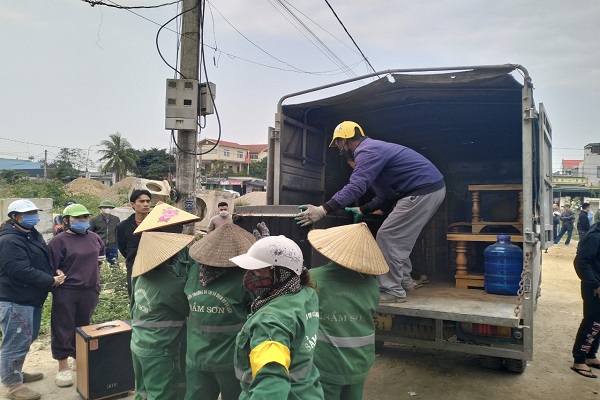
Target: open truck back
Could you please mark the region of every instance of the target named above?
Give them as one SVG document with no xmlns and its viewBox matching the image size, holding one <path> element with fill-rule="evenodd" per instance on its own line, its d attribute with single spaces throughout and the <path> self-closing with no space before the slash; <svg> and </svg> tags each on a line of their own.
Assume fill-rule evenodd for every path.
<svg viewBox="0 0 600 400">
<path fill-rule="evenodd" d="M 431 160 L 445 177 L 447 197 L 421 234 L 411 256 L 412 264 L 428 274 L 430 283 L 410 293 L 406 303 L 381 304 L 376 319 L 378 343 L 394 342 L 482 355 L 487 365 L 522 373 L 533 352 L 534 310 L 540 287 L 542 252 L 552 240 L 551 131 L 542 103 L 537 110 L 534 102 L 532 81 L 526 69 L 518 65 L 499 65 L 385 71 L 284 96 L 279 103 L 274 127 L 269 130 L 268 207 L 237 207 L 237 223 L 248 227 L 260 220 L 265 220 L 274 234 L 283 234 L 299 242 L 309 266 L 323 265 L 326 261 L 312 250 L 306 239 L 307 229 L 295 226 L 293 218 L 299 204 L 324 204 L 347 182 L 351 171 L 336 149 L 328 147 L 335 126 L 346 119 L 357 122 L 369 137 L 410 147 Z M 483 249 L 492 243 L 489 238 L 500 233 L 513 234 L 513 243 L 523 248 L 523 268 L 518 296 L 489 295 L 482 289 Z M 339 211 L 314 224 L 316 229 L 351 223 L 350 213 Z M 384 217 L 368 216 L 365 220 L 375 235 Z M 318 98 L 326 90 L 337 89 L 339 93 L 350 83 L 351 90 L 331 96 Z M 290 103 L 305 94 L 318 99 L 299 103 Z M 356 83 L 366 78 L 377 79 L 356 89 Z"/>
</svg>

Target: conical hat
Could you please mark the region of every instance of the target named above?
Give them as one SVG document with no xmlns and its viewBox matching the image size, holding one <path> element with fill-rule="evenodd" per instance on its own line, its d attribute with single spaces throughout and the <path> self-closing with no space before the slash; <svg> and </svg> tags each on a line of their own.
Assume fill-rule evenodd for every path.
<svg viewBox="0 0 600 400">
<path fill-rule="evenodd" d="M 247 253 L 252 244 L 256 242 L 254 235 L 232 223 L 226 223 L 207 235 L 206 235 L 199 241 L 193 244 L 190 248 L 190 256 L 200 263 L 206 265 L 216 267 L 235 267 L 236 265 L 228 259 Z"/>
<path fill-rule="evenodd" d="M 202 218 L 175 207 L 167 204 L 159 202 L 139 225 L 134 232 L 135 235 L 145 231 L 155 230 L 163 227 L 200 220 Z"/>
<path fill-rule="evenodd" d="M 325 229 L 313 229 L 308 234 L 308 239 L 312 246 L 320 253 L 332 261 L 344 267 L 361 273 L 373 275 L 381 275 L 388 272 L 389 268 L 378 245 L 366 224 L 362 223 L 341 226 Z"/>
<path fill-rule="evenodd" d="M 195 237 L 183 234 L 160 232 L 144 232 L 142 235 L 132 270 L 132 277 L 137 277 L 151 270 L 166 261 L 188 245 Z"/>
</svg>

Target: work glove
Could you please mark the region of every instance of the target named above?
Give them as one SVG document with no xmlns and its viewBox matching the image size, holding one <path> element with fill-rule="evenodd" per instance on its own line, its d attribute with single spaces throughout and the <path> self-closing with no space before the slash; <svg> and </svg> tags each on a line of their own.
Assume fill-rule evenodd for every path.
<svg viewBox="0 0 600 400">
<path fill-rule="evenodd" d="M 298 207 L 302 211 L 296 215 L 295 219 L 297 224 L 303 227 L 307 226 L 316 222 L 326 215 L 326 212 L 323 206 L 305 205 Z"/>
<path fill-rule="evenodd" d="M 263 238 L 268 237 L 270 236 L 270 232 L 267 226 L 264 222 L 261 222 L 257 224 L 257 228 L 259 229 L 253 229 L 253 234 L 255 237 L 257 241 Z"/>
<path fill-rule="evenodd" d="M 364 216 L 359 207 L 346 207 L 345 210 L 353 214 L 353 222 L 356 223 L 361 222 Z"/>
</svg>

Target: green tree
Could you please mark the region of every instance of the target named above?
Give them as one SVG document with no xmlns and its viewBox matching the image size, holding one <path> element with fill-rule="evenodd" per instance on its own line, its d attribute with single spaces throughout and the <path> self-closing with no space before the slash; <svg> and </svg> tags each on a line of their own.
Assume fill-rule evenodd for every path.
<svg viewBox="0 0 600 400">
<path fill-rule="evenodd" d="M 23 171 L 9 170 L 4 170 L 0 171 L 0 183 L 12 184 L 17 182 L 21 180 L 26 180 L 28 179 L 28 175 L 27 173 Z"/>
<path fill-rule="evenodd" d="M 126 176 L 127 172 L 132 172 L 136 171 L 137 156 L 135 151 L 127 139 L 122 137 L 120 133 L 118 132 L 109 136 L 110 140 L 104 140 L 99 144 L 106 148 L 98 151 L 102 156 L 99 160 L 103 165 L 101 169 L 102 173 L 107 173 L 112 172 L 116 174 L 116 180 L 119 181 Z"/>
<path fill-rule="evenodd" d="M 85 160 L 86 156 L 84 150 L 78 149 L 62 148 L 55 159 L 48 165 L 49 172 L 48 173 L 49 177 L 66 181 L 72 180 L 80 176 L 82 171 L 85 167 Z"/>
<path fill-rule="evenodd" d="M 159 180 L 168 180 L 170 172 L 175 170 L 175 158 L 172 154 L 168 154 L 166 149 L 152 148 L 148 150 L 144 149 L 135 151 L 138 158 L 137 167 L 139 176 L 146 179 Z"/>
<path fill-rule="evenodd" d="M 250 176 L 255 178 L 266 179 L 267 171 L 267 157 L 266 157 L 261 160 L 260 161 L 251 163 L 249 169 L 249 174 Z"/>
<path fill-rule="evenodd" d="M 56 179 L 68 182 L 80 176 L 80 171 L 73 167 L 72 163 L 65 161 L 56 161 L 49 164 L 48 167 L 49 171 L 48 174 L 50 178 Z"/>
<path fill-rule="evenodd" d="M 206 176 L 209 177 L 225 177 L 230 176 L 231 172 L 226 166 L 224 161 L 219 160 L 217 161 L 213 161 L 210 165 L 210 169 L 206 169 Z"/>
</svg>

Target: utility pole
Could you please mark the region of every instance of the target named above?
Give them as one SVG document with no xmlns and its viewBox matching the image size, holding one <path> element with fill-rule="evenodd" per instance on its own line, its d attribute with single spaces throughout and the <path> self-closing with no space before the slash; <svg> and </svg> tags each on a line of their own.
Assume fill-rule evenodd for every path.
<svg viewBox="0 0 600 400">
<path fill-rule="evenodd" d="M 177 135 L 177 142 L 178 146 L 176 170 L 177 180 L 176 184 L 179 196 L 176 206 L 196 215 L 196 185 L 197 163 L 196 153 L 198 152 L 197 137 L 197 127 L 196 130 L 178 130 Z M 180 78 L 199 80 L 200 32 L 200 15 L 199 0 L 183 0 L 182 5 L 182 23 L 180 69 Z M 184 225 L 183 234 L 195 235 L 194 223 Z"/>
<path fill-rule="evenodd" d="M 47 150 L 45 150 L 44 153 L 45 154 L 44 159 L 44 181 L 48 180 L 47 179 Z"/>
</svg>

